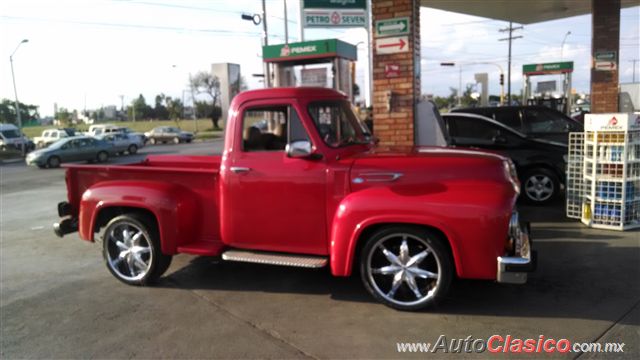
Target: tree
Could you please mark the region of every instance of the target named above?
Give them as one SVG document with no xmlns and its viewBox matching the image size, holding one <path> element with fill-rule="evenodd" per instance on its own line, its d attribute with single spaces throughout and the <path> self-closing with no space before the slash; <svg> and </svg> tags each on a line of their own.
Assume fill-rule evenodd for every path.
<svg viewBox="0 0 640 360">
<path fill-rule="evenodd" d="M 155 97 L 154 117 L 158 119 L 164 120 L 169 119 L 169 112 L 164 104 L 166 100 L 166 96 L 162 93 Z"/>
<path fill-rule="evenodd" d="M 73 114 L 66 109 L 67 108 L 61 107 L 55 115 L 55 119 L 59 121 L 62 126 L 69 126 L 71 123 L 71 115 Z"/>
<path fill-rule="evenodd" d="M 0 103 L 0 123 L 8 123 L 17 124 L 17 118 L 15 108 L 15 101 L 7 99 L 3 99 Z M 20 113 L 23 124 L 34 120 L 39 118 L 38 110 L 38 106 L 23 103 L 19 102 Z"/>
<path fill-rule="evenodd" d="M 179 99 L 175 99 L 167 96 L 165 99 L 166 108 L 168 113 L 169 118 L 175 121 L 179 127 L 179 121 L 182 117 L 183 107 L 182 101 Z"/>
<path fill-rule="evenodd" d="M 198 93 L 203 93 L 209 95 L 212 101 L 211 102 L 212 106 L 209 115 L 212 121 L 214 129 L 220 129 L 218 122 L 221 116 L 221 112 L 215 111 L 216 107 L 219 107 L 220 89 L 220 82 L 218 77 L 205 71 L 202 71 L 195 74 L 190 80 L 190 86 Z"/>
<path fill-rule="evenodd" d="M 135 119 L 150 119 L 152 116 L 153 110 L 150 106 L 146 104 L 146 100 L 141 93 L 138 98 L 132 101 L 132 107 L 134 108 L 129 110 L 130 116 Z"/>
</svg>

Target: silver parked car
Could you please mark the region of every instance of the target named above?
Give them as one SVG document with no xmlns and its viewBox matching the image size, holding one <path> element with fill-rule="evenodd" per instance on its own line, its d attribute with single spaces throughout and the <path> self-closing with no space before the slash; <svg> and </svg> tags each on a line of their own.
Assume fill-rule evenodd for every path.
<svg viewBox="0 0 640 360">
<path fill-rule="evenodd" d="M 133 154 L 137 153 L 138 149 L 144 147 L 144 141 L 138 136 L 130 133 L 117 132 L 113 133 L 109 133 L 100 136 L 96 136 L 97 139 L 103 140 L 113 145 L 114 152 L 118 154 L 122 154 L 126 152 Z"/>
</svg>

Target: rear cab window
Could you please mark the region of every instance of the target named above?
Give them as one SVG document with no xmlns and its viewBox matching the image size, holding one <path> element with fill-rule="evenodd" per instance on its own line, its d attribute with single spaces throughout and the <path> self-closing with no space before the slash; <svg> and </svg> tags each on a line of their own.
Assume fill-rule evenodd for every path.
<svg viewBox="0 0 640 360">
<path fill-rule="evenodd" d="M 295 141 L 310 141 L 309 137 L 304 127 L 296 110 L 290 105 L 270 105 L 266 106 L 260 106 L 250 107 L 244 110 L 242 120 L 242 148 L 245 152 L 268 151 L 284 151 L 288 143 Z"/>
</svg>

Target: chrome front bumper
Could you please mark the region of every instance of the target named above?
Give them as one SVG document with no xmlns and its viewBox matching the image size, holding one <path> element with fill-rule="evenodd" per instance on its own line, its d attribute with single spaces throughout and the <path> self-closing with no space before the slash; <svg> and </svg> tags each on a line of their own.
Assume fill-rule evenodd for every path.
<svg viewBox="0 0 640 360">
<path fill-rule="evenodd" d="M 509 236 L 513 241 L 514 247 L 512 256 L 501 256 L 497 258 L 497 281 L 501 283 L 522 284 L 526 283 L 527 279 L 527 273 L 535 271 L 537 263 L 537 254 L 533 249 L 532 251 L 529 225 L 528 223 L 522 224 L 519 222 L 518 213 L 514 212 L 511 219 L 509 231 Z"/>
</svg>

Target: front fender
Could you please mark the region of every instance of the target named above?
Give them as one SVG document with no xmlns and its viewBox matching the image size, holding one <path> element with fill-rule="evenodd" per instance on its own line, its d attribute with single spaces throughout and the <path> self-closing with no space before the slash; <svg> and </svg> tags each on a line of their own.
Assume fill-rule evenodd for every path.
<svg viewBox="0 0 640 360">
<path fill-rule="evenodd" d="M 372 225 L 383 224 L 411 224 L 435 228 L 444 234 L 450 247 L 458 276 L 464 278 L 492 279 L 496 276 L 496 259 L 503 251 L 511 208 L 509 201 L 489 202 L 486 196 L 474 197 L 469 192 L 465 202 L 451 201 L 460 195 L 451 190 L 438 195 L 428 194 L 413 196 L 404 196 L 388 188 L 376 187 L 350 194 L 341 201 L 334 216 L 331 234 L 330 250 L 332 274 L 336 276 L 350 276 L 357 246 L 363 231 Z"/>
<path fill-rule="evenodd" d="M 196 234 L 197 224 L 195 215 L 199 212 L 197 199 L 195 194 L 187 188 L 176 184 L 150 181 L 107 181 L 96 184 L 85 191 L 82 195 L 79 216 L 79 234 L 82 239 L 93 242 L 96 229 L 96 224 L 101 211 L 115 207 L 123 207 L 147 210 L 154 215 L 157 221 L 161 244 L 162 252 L 166 254 L 176 254 L 178 246 L 193 239 Z"/>
</svg>

